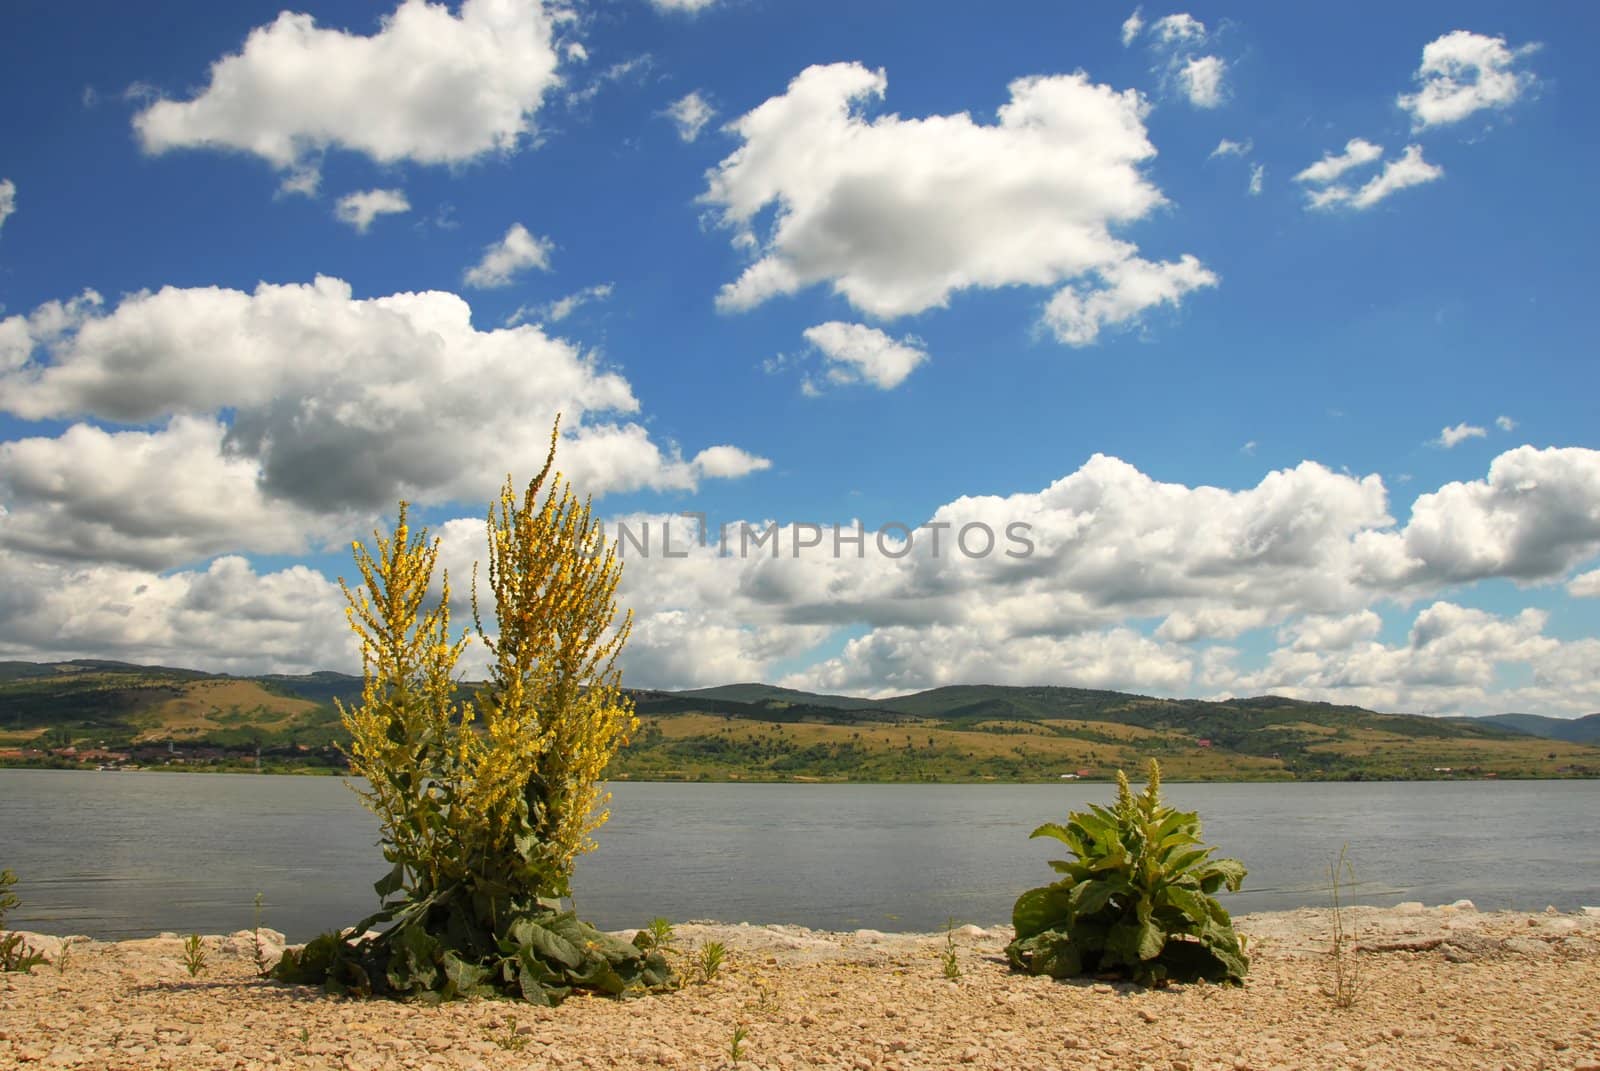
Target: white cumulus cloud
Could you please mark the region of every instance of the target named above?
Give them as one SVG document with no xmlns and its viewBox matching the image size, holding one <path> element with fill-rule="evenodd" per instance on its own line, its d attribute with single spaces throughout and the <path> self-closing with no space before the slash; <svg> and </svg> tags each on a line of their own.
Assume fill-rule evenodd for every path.
<svg viewBox="0 0 1600 1071">
<path fill-rule="evenodd" d="M 1122 22 L 1120 30 L 1121 41 L 1124 47 L 1131 46 L 1143 29 L 1145 24 L 1142 15 L 1142 8 L 1137 8 Z"/>
<path fill-rule="evenodd" d="M 1188 100 L 1196 107 L 1209 109 L 1218 107 L 1223 103 L 1225 92 L 1224 81 L 1227 65 L 1222 58 L 1212 55 L 1189 58 L 1178 71 L 1180 84 Z"/>
<path fill-rule="evenodd" d="M 1350 170 L 1365 166 L 1381 158 L 1383 151 L 1382 147 L 1358 137 L 1350 139 L 1341 153 L 1328 152 L 1317 162 L 1309 166 L 1294 176 L 1296 182 L 1324 185 L 1335 180 Z"/>
<path fill-rule="evenodd" d="M 10 179 L 0 179 L 0 228 L 5 222 L 15 211 L 16 205 L 16 186 Z"/>
<path fill-rule="evenodd" d="M 1186 13 L 1175 13 L 1156 20 L 1150 27 L 1151 34 L 1160 43 L 1167 46 L 1204 43 L 1207 38 L 1207 32 L 1203 22 Z"/>
<path fill-rule="evenodd" d="M 542 0 L 463 0 L 458 13 L 426 0 L 404 0 L 370 36 L 318 26 L 312 15 L 284 11 L 272 22 L 251 31 L 240 50 L 213 63 L 208 84 L 189 100 L 158 99 L 135 115 L 134 126 L 144 150 L 153 154 L 181 148 L 223 149 L 253 153 L 286 172 L 315 176 L 317 154 L 334 147 L 358 152 L 384 163 L 407 160 L 433 164 L 459 163 L 493 152 L 514 151 L 534 129 L 534 118 L 549 90 L 560 83 L 551 12 Z"/>
<path fill-rule="evenodd" d="M 1600 598 L 1600 568 L 1576 576 L 1569 581 L 1566 586 L 1567 593 L 1573 597 L 1590 598 Z"/>
<path fill-rule="evenodd" d="M 519 272 L 532 268 L 549 271 L 549 258 L 553 247 L 549 240 L 531 234 L 522 223 L 514 223 L 500 240 L 486 247 L 479 262 L 464 273 L 463 280 L 467 286 L 486 289 L 508 286 Z"/>
<path fill-rule="evenodd" d="M 1433 443 L 1447 449 L 1452 448 L 1469 439 L 1486 437 L 1487 433 L 1483 427 L 1471 425 L 1466 422 L 1462 422 L 1454 426 L 1443 428 Z"/>
<path fill-rule="evenodd" d="M 430 291 L 356 300 L 346 282 L 321 277 L 311 284 L 261 284 L 251 293 L 215 287 L 173 288 L 130 295 L 108 312 L 94 295 L 0 320 L 0 408 L 30 420 L 83 418 L 160 429 L 107 443 L 90 428 L 57 448 L 30 445 L 28 485 L 13 465 L 7 479 L 30 502 L 6 501 L 6 509 L 99 509 L 114 520 L 122 507 L 78 501 L 102 497 L 98 482 L 71 477 L 74 451 L 123 451 L 154 460 L 191 459 L 168 476 L 176 485 L 192 478 L 211 488 L 244 487 L 253 480 L 267 499 L 308 513 L 329 514 L 390 508 L 400 497 L 423 503 L 488 500 L 509 472 L 533 472 L 543 463 L 551 424 L 562 413 L 561 466 L 577 484 L 596 494 L 641 488 L 692 489 L 708 470 L 655 443 L 641 423 L 627 419 L 641 408 L 624 377 L 534 326 L 481 331 L 472 326 L 469 304 L 454 294 Z M 110 525 L 133 544 L 147 542 L 135 515 Z M 253 497 L 243 497 L 238 527 L 250 524 Z M 150 491 L 158 502 L 179 492 L 172 486 Z"/>
<path fill-rule="evenodd" d="M 1457 29 L 1430 42 L 1424 47 L 1422 61 L 1414 76 L 1419 87 L 1416 93 L 1399 95 L 1397 103 L 1412 115 L 1414 130 L 1459 122 L 1480 111 L 1510 107 L 1536 82 L 1531 72 L 1515 69 L 1520 59 L 1537 49 L 1537 45 L 1510 48 L 1504 37 L 1493 37 Z"/>
<path fill-rule="evenodd" d="M 365 233 L 379 215 L 404 213 L 409 211 L 411 206 L 403 191 L 396 189 L 372 189 L 348 194 L 338 200 L 335 210 L 336 218 L 352 226 L 360 233 Z"/>
<path fill-rule="evenodd" d="M 675 125 L 680 139 L 686 143 L 694 142 L 706 126 L 716 114 L 715 110 L 698 91 L 692 91 L 671 104 L 664 113 Z"/>
<path fill-rule="evenodd" d="M 1362 210 L 1372 207 L 1400 190 L 1438 180 L 1444 176 L 1444 169 L 1423 159 L 1421 146 L 1411 145 L 1405 148 L 1400 157 L 1386 162 L 1380 173 L 1358 188 L 1337 184 L 1329 185 L 1317 190 L 1308 191 L 1307 207 L 1317 209 L 1328 209 L 1346 207 Z"/>
<path fill-rule="evenodd" d="M 887 91 L 885 74 L 851 63 L 807 68 L 786 89 L 730 124 L 743 144 L 712 171 L 703 201 L 713 206 L 738 247 L 756 252 L 756 261 L 718 294 L 718 307 L 735 312 L 822 282 L 870 316 L 892 318 L 946 305 L 953 293 L 970 288 L 1068 286 L 1061 301 L 1093 307 L 1094 312 L 1065 317 L 1075 326 L 1062 336 L 1078 345 L 1093 340 L 1092 326 L 1133 321 L 1142 310 L 1134 296 L 1147 293 L 1153 305 L 1215 280 L 1192 255 L 1166 265 L 1150 263 L 1114 229 L 1144 218 L 1166 201 L 1139 166 L 1155 154 L 1144 126 L 1145 104 L 1136 91 L 1118 92 L 1078 74 L 1019 79 L 993 125 L 976 123 L 967 113 L 910 119 L 891 114 L 868 120 L 861 108 Z M 756 234 L 756 217 L 771 205 L 774 223 L 764 240 Z M 1097 299 L 1084 288 L 1090 279 L 1100 280 L 1105 294 Z"/>
<path fill-rule="evenodd" d="M 879 330 L 859 324 L 831 321 L 805 329 L 804 336 L 824 357 L 827 363 L 827 376 L 832 382 L 844 384 L 864 381 L 885 391 L 897 387 L 921 364 L 929 358 L 926 350 L 912 340 L 898 341 Z"/>
</svg>

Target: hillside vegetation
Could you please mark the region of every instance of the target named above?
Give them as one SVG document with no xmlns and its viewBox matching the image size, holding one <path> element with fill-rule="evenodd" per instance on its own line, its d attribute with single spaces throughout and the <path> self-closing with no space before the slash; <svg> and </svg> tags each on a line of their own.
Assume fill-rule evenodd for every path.
<svg viewBox="0 0 1600 1071">
<path fill-rule="evenodd" d="M 1600 776 L 1600 746 L 1555 736 L 1600 720 L 1532 719 L 1533 730 L 1555 721 L 1542 736 L 1496 719 L 1445 719 L 1378 713 L 1359 708 L 1268 697 L 1224 701 L 1170 700 L 1109 691 L 1053 687 L 954 686 L 880 700 L 813 694 L 752 683 L 684 692 L 635 691 L 641 729 L 607 769 L 610 778 L 707 780 L 1036 781 L 1072 776 L 1103 779 L 1157 757 L 1173 779 L 1352 779 Z M 86 660 L 54 664 L 0 663 L 0 763 L 42 765 L 93 764 L 257 769 L 339 769 L 343 731 L 332 701 L 359 695 L 360 678 L 333 673 L 231 677 L 178 669 Z"/>
</svg>

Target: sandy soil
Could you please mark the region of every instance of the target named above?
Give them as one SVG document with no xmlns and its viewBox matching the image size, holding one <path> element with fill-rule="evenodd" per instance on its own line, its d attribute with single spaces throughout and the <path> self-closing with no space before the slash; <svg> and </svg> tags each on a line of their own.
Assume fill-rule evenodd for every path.
<svg viewBox="0 0 1600 1071">
<path fill-rule="evenodd" d="M 1600 1071 L 1600 913 L 1530 915 L 1404 905 L 1393 909 L 1355 909 L 1348 915 L 1358 939 L 1359 997 L 1353 1009 L 1338 1009 L 1330 998 L 1329 913 L 1310 910 L 1242 917 L 1255 963 L 1243 989 L 1196 986 L 1151 991 L 1097 982 L 1062 983 L 1013 975 L 1000 954 L 1009 932 L 965 927 L 954 934 L 962 977 L 947 982 L 940 966 L 944 935 L 818 933 L 800 928 L 687 924 L 677 928 L 684 971 L 704 941 L 725 941 L 730 954 L 718 978 L 668 995 L 625 1002 L 579 997 L 552 1011 L 490 1000 L 431 1007 L 331 999 L 313 989 L 282 986 L 255 978 L 250 933 L 207 939 L 208 968 L 192 980 L 180 964 L 182 942 L 174 936 L 116 943 L 71 942 L 63 966 L 0 976 L 0 1067 L 450 1069 L 572 1068 L 919 1069 L 1316 1069 L 1516 1068 Z M 739 1027 L 746 1031 L 736 1066 L 730 1050 Z M 33 938 L 59 957 L 61 938 Z"/>
</svg>

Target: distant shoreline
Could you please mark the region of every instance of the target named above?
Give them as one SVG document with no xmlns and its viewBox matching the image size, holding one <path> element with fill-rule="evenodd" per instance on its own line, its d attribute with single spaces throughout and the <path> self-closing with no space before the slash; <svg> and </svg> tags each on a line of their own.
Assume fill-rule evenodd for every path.
<svg viewBox="0 0 1600 1071">
<path fill-rule="evenodd" d="M 956 779 L 860 779 L 799 776 L 787 778 L 753 777 L 644 778 L 626 776 L 606 779 L 607 784 L 736 785 L 842 785 L 957 786 L 1072 785 L 1077 784 L 1100 785 L 1115 783 L 1113 776 L 1086 776 L 1069 779 L 1040 779 L 1012 780 L 996 778 Z M 1164 777 L 1165 784 L 1261 784 L 1265 785 L 1382 783 L 1392 784 L 1572 782 L 1600 780 L 1600 771 L 1557 776 L 1445 775 L 1434 777 L 1224 777 L 1202 778 Z M 108 771 L 87 765 L 56 765 L 0 760 L 0 770 L 36 770 L 82 773 L 148 774 L 313 777 L 350 777 L 349 770 L 324 767 L 256 769 L 233 767 L 172 766 L 123 768 Z"/>
</svg>

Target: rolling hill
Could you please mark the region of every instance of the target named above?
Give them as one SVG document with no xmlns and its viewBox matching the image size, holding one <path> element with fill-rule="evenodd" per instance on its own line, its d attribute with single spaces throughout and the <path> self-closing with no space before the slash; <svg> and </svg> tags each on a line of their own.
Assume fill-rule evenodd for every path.
<svg viewBox="0 0 1600 1071">
<path fill-rule="evenodd" d="M 1600 748 L 1588 739 L 1558 739 L 1553 732 L 1600 722 L 1596 716 L 1571 723 L 1522 715 L 1482 719 L 1428 718 L 1270 696 L 1222 701 L 1172 699 L 1067 687 L 952 686 L 878 699 L 820 694 L 751 683 L 685 691 L 633 691 L 642 727 L 607 772 L 614 778 L 719 780 L 1024 781 L 1107 777 L 1155 756 L 1179 779 L 1318 779 L 1600 776 Z M 343 731 L 332 702 L 358 700 L 361 679 L 338 673 L 242 677 L 79 659 L 55 664 L 0 663 L 0 762 L 66 765 L 81 761 L 245 768 L 337 768 Z"/>
<path fill-rule="evenodd" d="M 1494 725 L 1535 736 L 1556 740 L 1595 745 L 1600 745 L 1600 712 L 1573 719 L 1563 719 L 1525 713 L 1508 713 L 1460 720 Z"/>
</svg>

